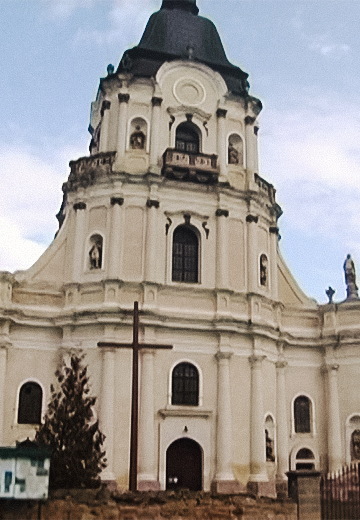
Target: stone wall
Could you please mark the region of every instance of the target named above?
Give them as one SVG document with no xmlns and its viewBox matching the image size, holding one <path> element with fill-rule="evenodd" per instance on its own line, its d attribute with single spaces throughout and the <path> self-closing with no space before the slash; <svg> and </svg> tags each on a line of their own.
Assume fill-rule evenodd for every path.
<svg viewBox="0 0 360 520">
<path fill-rule="evenodd" d="M 193 493 L 187 491 L 147 493 L 111 493 L 107 490 L 75 490 L 55 492 L 47 501 L 40 504 L 29 501 L 0 500 L 0 520 L 133 520 L 297 520 L 297 506 L 291 500 L 256 499 L 248 495 L 221 496 L 211 495 L 203 492 Z"/>
</svg>

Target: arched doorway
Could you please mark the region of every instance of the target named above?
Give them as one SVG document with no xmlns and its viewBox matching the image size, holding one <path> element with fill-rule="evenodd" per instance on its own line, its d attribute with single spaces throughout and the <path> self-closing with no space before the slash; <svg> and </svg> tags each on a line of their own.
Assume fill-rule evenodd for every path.
<svg viewBox="0 0 360 520">
<path fill-rule="evenodd" d="M 188 438 L 184 438 L 174 441 L 167 450 L 166 457 L 166 489 L 171 490 L 183 488 L 187 488 L 192 491 L 197 491 L 202 490 L 202 449 L 198 443 Z"/>
</svg>

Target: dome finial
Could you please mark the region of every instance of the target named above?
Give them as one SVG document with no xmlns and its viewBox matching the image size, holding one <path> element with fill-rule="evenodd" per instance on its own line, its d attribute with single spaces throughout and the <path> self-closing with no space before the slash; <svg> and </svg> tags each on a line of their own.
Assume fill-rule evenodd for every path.
<svg viewBox="0 0 360 520">
<path fill-rule="evenodd" d="M 196 4 L 196 0 L 163 0 L 162 4 L 161 9 L 179 9 L 189 11 L 193 14 L 197 15 L 199 11 L 199 10 Z"/>
</svg>

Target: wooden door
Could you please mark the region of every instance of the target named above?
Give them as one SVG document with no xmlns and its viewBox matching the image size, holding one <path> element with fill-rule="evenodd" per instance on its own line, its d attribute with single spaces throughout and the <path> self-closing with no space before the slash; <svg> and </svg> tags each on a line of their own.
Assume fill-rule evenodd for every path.
<svg viewBox="0 0 360 520">
<path fill-rule="evenodd" d="M 202 490 L 202 450 L 198 443 L 188 438 L 183 438 L 172 443 L 169 447 L 166 454 L 166 489 L 173 490 L 175 489 L 186 488 L 192 491 L 197 491 Z"/>
</svg>

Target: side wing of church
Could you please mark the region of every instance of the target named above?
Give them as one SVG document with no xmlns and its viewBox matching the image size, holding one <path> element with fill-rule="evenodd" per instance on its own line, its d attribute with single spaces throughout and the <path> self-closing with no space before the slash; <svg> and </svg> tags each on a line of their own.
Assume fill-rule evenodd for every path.
<svg viewBox="0 0 360 520">
<path fill-rule="evenodd" d="M 140 356 L 138 466 L 138 490 L 189 488 L 231 493 L 249 490 L 271 496 L 286 488 L 286 471 L 297 469 L 333 471 L 360 457 L 360 303 L 349 266 L 348 297 L 343 303 L 319 305 L 302 292 L 283 261 L 278 249 L 280 209 L 274 188 L 259 172 L 257 143 L 261 102 L 249 93 L 248 74 L 229 62 L 214 24 L 198 15 L 196 0 L 164 0 L 160 10 L 151 16 L 139 45 L 125 52 L 117 70 L 109 65 L 107 77 L 101 79 L 97 98 L 92 104 L 90 154 L 70 163 L 70 175 L 63 187 L 64 201 L 58 216 L 60 226 L 56 238 L 39 260 L 27 271 L 0 272 L 0 445 L 9 446 L 34 435 L 45 413 L 54 372 L 69 349 L 82 349 L 86 354 L 94 395 L 98 396 L 96 412 L 106 439 L 108 466 L 102 477 L 124 489 L 128 486 L 131 406 L 131 350 L 98 346 L 132 341 L 132 312 L 135 300 L 139 302 L 141 344 L 173 345 L 172 349 L 142 349 Z"/>
</svg>

